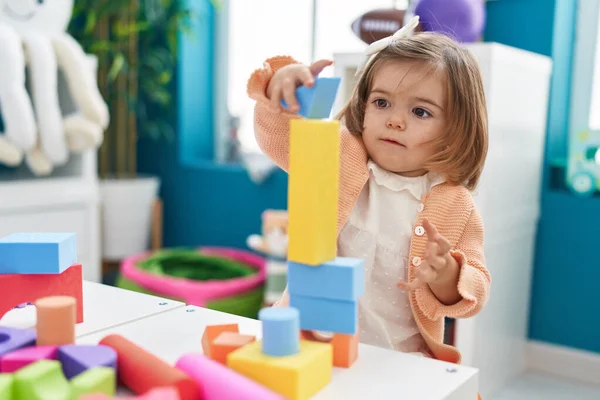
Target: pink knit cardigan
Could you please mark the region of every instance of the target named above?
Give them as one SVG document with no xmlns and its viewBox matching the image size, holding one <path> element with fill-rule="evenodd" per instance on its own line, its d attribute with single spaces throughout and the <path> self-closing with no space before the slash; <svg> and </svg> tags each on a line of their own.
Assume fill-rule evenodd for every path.
<svg viewBox="0 0 600 400">
<path fill-rule="evenodd" d="M 483 242 L 484 236 L 483 222 L 470 193 L 465 187 L 445 183 L 436 186 L 421 199 L 425 209 L 416 217 L 410 248 L 409 279 L 413 279 L 415 274 L 413 259 L 422 257 L 427 243 L 427 235 L 421 233 L 420 225 L 425 218 L 429 219 L 443 236 L 449 240 L 453 247 L 451 253 L 457 260 L 460 266 L 458 290 L 462 298 L 457 304 L 443 305 L 426 285 L 409 293 L 411 307 L 418 327 L 430 349 L 437 359 L 455 363 L 461 363 L 461 353 L 454 347 L 443 343 L 444 329 L 444 317 L 467 318 L 475 315 L 482 309 L 489 295 L 491 277 L 485 266 Z M 277 70 L 286 65 L 297 62 L 292 57 L 278 56 L 266 60 L 263 67 L 252 74 L 248 82 L 248 95 L 256 101 L 255 112 L 255 134 L 260 148 L 284 171 L 288 171 L 290 120 L 299 116 L 286 111 L 274 111 L 270 109 L 266 91 L 270 79 Z M 342 125 L 341 131 L 340 178 L 337 230 L 339 234 L 368 178 L 367 153 L 360 137 L 353 135 Z M 288 299 L 284 297 L 281 302 L 287 303 Z"/>
</svg>

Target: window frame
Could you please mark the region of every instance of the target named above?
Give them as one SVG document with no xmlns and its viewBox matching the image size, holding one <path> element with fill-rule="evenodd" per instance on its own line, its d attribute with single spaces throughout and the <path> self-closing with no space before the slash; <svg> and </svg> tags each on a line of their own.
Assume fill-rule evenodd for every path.
<svg viewBox="0 0 600 400">
<path fill-rule="evenodd" d="M 598 37 L 600 22 L 600 0 L 579 1 L 577 10 L 571 81 L 571 99 L 569 109 L 567 149 L 566 154 L 567 160 L 566 183 L 570 188 L 583 195 L 591 195 L 597 191 L 598 184 L 594 182 L 594 186 L 586 189 L 581 185 L 578 190 L 576 181 L 582 171 L 578 165 L 578 158 L 573 155 L 577 148 L 580 135 L 584 132 L 592 132 L 590 125 L 592 94 L 594 87 L 594 73 L 597 49 L 599 44 Z M 600 129 L 592 133 L 600 139 Z M 600 91 L 600 76 L 597 84 Z M 600 170 L 597 166 L 596 171 Z"/>
</svg>

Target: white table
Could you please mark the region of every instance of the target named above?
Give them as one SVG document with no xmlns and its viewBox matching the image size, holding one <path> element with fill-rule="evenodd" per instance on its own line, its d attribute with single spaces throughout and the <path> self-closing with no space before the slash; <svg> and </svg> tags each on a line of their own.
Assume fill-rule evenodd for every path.
<svg viewBox="0 0 600 400">
<path fill-rule="evenodd" d="M 171 310 L 185 307 L 185 303 L 139 293 L 93 282 L 83 281 L 84 322 L 76 325 L 76 336 L 81 337 L 123 324 L 130 323 L 143 318 Z M 36 311 L 34 306 L 14 309 L 8 312 L 0 321 L 0 326 L 5 326 L 17 328 L 34 328 L 36 323 Z"/>
<path fill-rule="evenodd" d="M 317 400 L 342 399 L 346 400 L 370 398 L 375 399 L 393 398 L 417 400 L 476 400 L 478 387 L 478 371 L 475 369 L 385 350 L 361 344 L 359 350 L 359 358 L 350 369 L 334 368 L 332 382 L 313 398 Z M 192 306 L 186 306 L 155 315 L 130 323 L 110 328 L 106 330 L 78 338 L 77 344 L 96 344 L 108 334 L 117 333 L 149 350 L 172 365 L 183 355 L 190 352 L 202 352 L 201 337 L 206 325 L 230 323 L 238 323 L 241 333 L 252 334 L 260 338 L 262 334 L 259 321 Z"/>
</svg>

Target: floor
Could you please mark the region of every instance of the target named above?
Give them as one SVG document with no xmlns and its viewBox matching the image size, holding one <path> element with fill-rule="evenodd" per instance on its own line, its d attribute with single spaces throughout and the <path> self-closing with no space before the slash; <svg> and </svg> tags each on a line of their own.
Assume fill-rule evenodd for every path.
<svg viewBox="0 0 600 400">
<path fill-rule="evenodd" d="M 600 400 L 600 386 L 596 386 L 563 380 L 546 374 L 534 372 L 527 372 L 491 400 Z"/>
</svg>

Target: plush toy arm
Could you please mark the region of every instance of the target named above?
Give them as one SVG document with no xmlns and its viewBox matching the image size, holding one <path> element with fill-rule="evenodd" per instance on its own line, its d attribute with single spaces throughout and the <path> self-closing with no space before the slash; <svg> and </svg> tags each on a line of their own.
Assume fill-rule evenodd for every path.
<svg viewBox="0 0 600 400">
<path fill-rule="evenodd" d="M 74 152 L 83 152 L 90 149 L 97 148 L 102 144 L 103 138 L 103 131 L 100 126 L 78 114 L 67 116 L 64 120 L 64 127 L 69 149 Z"/>
<path fill-rule="evenodd" d="M 13 28 L 0 24 L 0 105 L 7 139 L 23 151 L 33 148 L 36 143 L 37 130 L 31 102 L 25 86 L 25 58 L 22 48 L 21 40 Z M 4 152 L 0 148 L 0 153 Z"/>
<path fill-rule="evenodd" d="M 64 33 L 53 37 L 53 43 L 59 67 L 64 71 L 71 95 L 77 107 L 86 118 L 98 125 L 103 129 L 107 128 L 109 121 L 109 113 L 108 108 L 99 91 L 96 80 L 89 66 L 88 58 L 79 44 L 69 35 Z"/>
<path fill-rule="evenodd" d="M 30 69 L 32 97 L 39 128 L 40 148 L 54 165 L 63 165 L 68 159 L 68 151 L 63 126 L 62 115 L 58 96 L 57 73 L 58 69 L 53 47 L 50 39 L 36 32 L 31 32 L 23 37 L 28 62 Z"/>
</svg>

